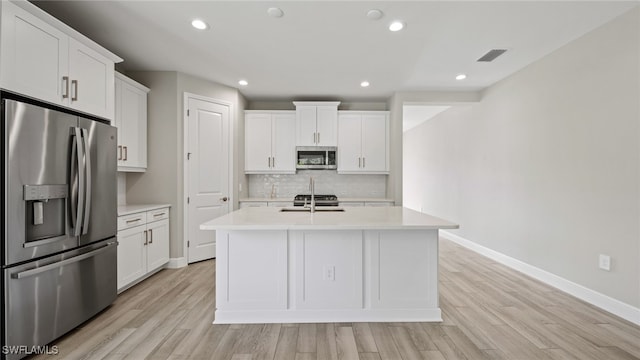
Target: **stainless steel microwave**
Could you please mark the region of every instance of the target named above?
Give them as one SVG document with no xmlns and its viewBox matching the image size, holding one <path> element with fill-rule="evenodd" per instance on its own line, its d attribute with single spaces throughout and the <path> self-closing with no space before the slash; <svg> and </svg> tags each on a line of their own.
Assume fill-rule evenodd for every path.
<svg viewBox="0 0 640 360">
<path fill-rule="evenodd" d="M 319 170 L 326 169 L 337 169 L 337 159 L 336 155 L 337 149 L 336 147 L 323 147 L 314 146 L 310 147 L 297 147 L 296 150 L 297 156 L 296 169 L 315 169 Z"/>
</svg>

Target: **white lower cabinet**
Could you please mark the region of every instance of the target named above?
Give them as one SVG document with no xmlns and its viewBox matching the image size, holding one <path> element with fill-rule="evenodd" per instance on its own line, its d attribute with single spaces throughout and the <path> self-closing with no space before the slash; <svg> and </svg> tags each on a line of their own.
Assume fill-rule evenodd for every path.
<svg viewBox="0 0 640 360">
<path fill-rule="evenodd" d="M 169 226 L 169 208 L 161 208 L 118 217 L 118 263 L 117 288 L 121 291 L 167 264 L 169 260 L 169 241 L 170 237 Z"/>
</svg>

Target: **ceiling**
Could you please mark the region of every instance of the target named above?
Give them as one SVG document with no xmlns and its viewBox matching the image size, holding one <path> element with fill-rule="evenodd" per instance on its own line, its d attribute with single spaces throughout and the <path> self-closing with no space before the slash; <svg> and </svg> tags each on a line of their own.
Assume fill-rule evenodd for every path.
<svg viewBox="0 0 640 360">
<path fill-rule="evenodd" d="M 238 88 L 248 100 L 333 99 L 345 101 L 384 101 L 397 91 L 474 91 L 489 86 L 637 5 L 635 1 L 620 2 L 612 1 L 530 1 L 467 1 L 146 1 L 61 1 L 47 0 L 33 3 L 125 59 L 119 68 L 126 71 L 137 70 L 179 71 Z M 488 64 L 475 61 L 492 48 L 508 49 L 506 53 Z M 208 30 L 198 31 L 189 25 L 193 18 L 201 18 L 211 26 Z M 396 33 L 388 30 L 389 22 L 397 19 L 406 23 L 405 29 Z M 266 12 L 269 7 L 279 7 L 285 14 L 280 18 L 269 17 Z M 369 9 L 380 9 L 384 15 L 380 20 L 371 20 L 366 15 Z M 461 72 L 468 76 L 463 82 L 454 79 Z M 366 88 L 359 86 L 364 79 L 372 84 Z M 237 85 L 241 78 L 250 83 L 246 86 Z"/>
</svg>

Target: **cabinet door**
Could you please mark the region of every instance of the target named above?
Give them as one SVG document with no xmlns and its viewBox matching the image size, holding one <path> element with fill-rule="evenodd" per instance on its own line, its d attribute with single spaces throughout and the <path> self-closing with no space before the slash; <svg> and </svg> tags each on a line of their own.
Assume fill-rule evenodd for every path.
<svg viewBox="0 0 640 360">
<path fill-rule="evenodd" d="M 339 142 L 338 145 L 338 172 L 344 171 L 347 172 L 358 172 L 362 170 L 361 141 L 361 115 L 357 114 L 345 114 L 340 116 L 338 123 Z"/>
<path fill-rule="evenodd" d="M 147 263 L 148 261 L 147 272 L 152 271 L 166 264 L 169 260 L 169 219 L 158 221 L 147 224 L 148 237 L 147 254 Z"/>
<path fill-rule="evenodd" d="M 145 242 L 146 242 L 146 226 L 142 225 L 124 230 L 118 232 L 117 236 L 118 242 L 117 275 L 117 288 L 121 289 L 134 281 L 145 275 L 147 271 L 147 258 Z"/>
<path fill-rule="evenodd" d="M 62 78 L 67 75 L 68 53 L 68 36 L 8 1 L 3 1 L 2 6 L 0 62 L 0 84 L 2 88 L 59 105 L 67 105 L 66 90 L 67 81 Z"/>
<path fill-rule="evenodd" d="M 118 127 L 118 143 L 119 147 L 118 162 L 118 167 L 136 168 L 140 170 L 146 169 L 147 165 L 147 107 L 146 92 L 122 81 L 116 79 L 116 123 Z M 132 169 L 119 169 L 122 170 L 134 170 Z"/>
<path fill-rule="evenodd" d="M 292 174 L 296 172 L 295 131 L 295 113 L 288 114 L 274 113 L 272 116 L 272 154 L 273 160 L 272 167 L 272 171 L 276 173 L 288 173 Z"/>
<path fill-rule="evenodd" d="M 337 146 L 337 106 L 318 106 L 316 114 L 317 116 L 316 124 L 317 138 L 317 145 L 322 146 Z"/>
<path fill-rule="evenodd" d="M 387 149 L 387 118 L 386 114 L 366 114 L 362 116 L 362 170 L 366 172 L 388 172 Z"/>
<path fill-rule="evenodd" d="M 296 146 L 316 146 L 316 106 L 312 106 L 296 105 L 296 131 L 297 133 Z"/>
<path fill-rule="evenodd" d="M 254 113 L 245 115 L 245 173 L 262 173 L 270 171 L 271 143 L 271 115 L 267 113 Z"/>
<path fill-rule="evenodd" d="M 114 63 L 95 51 L 73 39 L 69 39 L 69 77 L 71 82 L 70 87 L 70 106 L 78 110 L 106 118 L 112 120 L 114 115 Z"/>
</svg>

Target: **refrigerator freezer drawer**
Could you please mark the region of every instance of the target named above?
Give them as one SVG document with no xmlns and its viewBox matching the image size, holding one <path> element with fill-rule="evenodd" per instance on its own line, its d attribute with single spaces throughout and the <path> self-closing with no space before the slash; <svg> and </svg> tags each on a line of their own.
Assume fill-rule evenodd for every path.
<svg viewBox="0 0 640 360">
<path fill-rule="evenodd" d="M 115 237 L 107 240 L 78 249 L 4 270 L 4 326 L 7 330 L 4 334 L 4 344 L 8 346 L 34 346 L 46 344 L 76 327 L 111 304 L 116 299 L 117 260 L 117 243 Z M 11 354 L 6 359 L 19 359 L 25 355 Z"/>
</svg>

